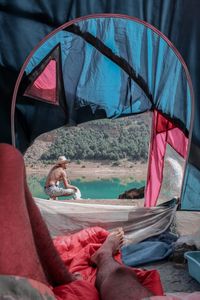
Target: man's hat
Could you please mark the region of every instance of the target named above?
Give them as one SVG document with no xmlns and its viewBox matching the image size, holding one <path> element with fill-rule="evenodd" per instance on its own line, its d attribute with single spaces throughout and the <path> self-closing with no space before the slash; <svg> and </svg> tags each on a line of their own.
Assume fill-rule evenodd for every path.
<svg viewBox="0 0 200 300">
<path fill-rule="evenodd" d="M 71 161 L 65 158 L 67 157 L 63 156 L 59 156 L 57 162 L 56 163 L 57 165 L 61 164 L 68 163 Z"/>
</svg>

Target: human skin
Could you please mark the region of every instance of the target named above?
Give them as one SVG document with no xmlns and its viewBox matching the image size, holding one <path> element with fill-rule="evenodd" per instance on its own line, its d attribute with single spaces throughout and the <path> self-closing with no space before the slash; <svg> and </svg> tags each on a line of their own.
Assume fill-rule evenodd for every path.
<svg viewBox="0 0 200 300">
<path fill-rule="evenodd" d="M 96 264 L 97 268 L 96 286 L 100 294 L 102 300 L 120 300 L 124 299 L 129 300 L 140 300 L 146 297 L 154 295 L 152 293 L 140 284 L 133 270 L 130 268 L 120 264 L 115 260 L 113 256 L 123 243 L 123 238 L 124 234 L 122 229 L 118 229 L 117 231 L 107 237 L 107 239 L 97 252 L 92 256 L 91 261 Z"/>
<path fill-rule="evenodd" d="M 47 178 L 45 185 L 47 187 L 52 185 L 56 185 L 57 182 L 63 182 L 65 188 L 67 189 L 71 189 L 75 191 L 76 193 L 77 189 L 77 188 L 69 183 L 67 178 L 65 170 L 67 169 L 67 163 L 63 163 L 58 165 L 53 166 L 48 175 Z M 63 196 L 69 196 L 72 194 L 66 191 L 66 194 L 63 194 Z"/>
</svg>

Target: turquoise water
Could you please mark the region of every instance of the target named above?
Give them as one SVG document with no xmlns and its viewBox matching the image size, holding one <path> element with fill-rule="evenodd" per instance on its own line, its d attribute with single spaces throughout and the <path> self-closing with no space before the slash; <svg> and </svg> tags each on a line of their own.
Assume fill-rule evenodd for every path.
<svg viewBox="0 0 200 300">
<path fill-rule="evenodd" d="M 129 189 L 134 188 L 138 188 L 145 185 L 145 181 L 134 181 L 134 179 L 128 178 L 122 182 L 119 178 L 113 178 L 111 179 L 103 179 L 91 181 L 81 180 L 83 179 L 71 180 L 71 184 L 76 186 L 80 189 L 83 199 L 117 199 L 120 194 Z M 35 176 L 29 176 L 28 179 L 29 187 L 34 197 L 45 198 L 49 197 L 43 192 L 44 183 L 46 178 L 38 178 Z"/>
</svg>

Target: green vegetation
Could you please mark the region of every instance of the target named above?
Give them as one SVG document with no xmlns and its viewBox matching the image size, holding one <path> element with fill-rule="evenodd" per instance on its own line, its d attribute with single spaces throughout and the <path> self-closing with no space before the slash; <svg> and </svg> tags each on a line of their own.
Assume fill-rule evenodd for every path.
<svg viewBox="0 0 200 300">
<path fill-rule="evenodd" d="M 36 176 L 32 175 L 34 176 L 29 176 L 28 179 L 28 185 L 30 190 L 33 191 L 34 191 L 34 195 L 42 195 L 44 193 L 43 188 L 44 185 L 39 184 L 39 181 L 42 179 L 37 177 L 39 176 Z"/>
<path fill-rule="evenodd" d="M 149 135 L 150 125 L 149 127 L 150 119 L 149 115 L 145 114 L 145 115 L 124 118 L 116 120 L 99 120 L 82 124 L 80 126 L 68 128 L 61 128 L 56 131 L 56 137 L 50 148 L 42 154 L 41 158 L 45 164 L 49 161 L 56 160 L 59 155 L 65 155 L 68 159 L 77 160 L 77 164 L 82 160 L 110 160 L 117 161 L 121 159 L 129 159 L 127 160 L 146 162 L 148 154 Z"/>
</svg>

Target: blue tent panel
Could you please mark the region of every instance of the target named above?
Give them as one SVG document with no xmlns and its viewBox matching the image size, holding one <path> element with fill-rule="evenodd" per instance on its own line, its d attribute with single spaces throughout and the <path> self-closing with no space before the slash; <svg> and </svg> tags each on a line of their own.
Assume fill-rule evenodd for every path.
<svg viewBox="0 0 200 300">
<path fill-rule="evenodd" d="M 182 195 L 181 208 L 187 210 L 200 210 L 200 174 L 199 169 L 198 169 L 194 166 L 192 164 L 188 163 L 186 167 L 186 169 L 183 186 L 183 191 Z"/>
<path fill-rule="evenodd" d="M 62 30 L 46 41 L 35 53 L 26 68 L 26 74 L 30 73 L 52 49 L 56 44 L 60 43 L 61 47 L 62 63 L 62 69 L 65 93 L 69 112 L 69 118 L 68 123 L 73 124 L 77 124 L 77 114 L 76 109 L 87 105 L 91 106 L 93 113 L 96 108 L 105 110 L 107 118 L 114 118 L 133 113 L 140 113 L 155 107 L 167 115 L 172 119 L 176 119 L 185 130 L 189 131 L 191 114 L 191 96 L 184 68 L 173 49 L 167 43 L 164 39 L 151 29 L 142 24 L 132 20 L 116 18 L 95 18 L 82 21 L 75 24 L 75 29 L 71 28 L 67 31 Z M 99 41 L 126 64 L 135 72 L 135 76 L 139 82 L 142 77 L 142 85 L 145 85 L 146 91 L 134 79 L 131 75 L 119 66 L 116 62 L 109 59 L 98 45 Z M 88 34 L 96 39 L 97 46 L 92 45 L 87 39 L 86 34 Z"/>
</svg>

